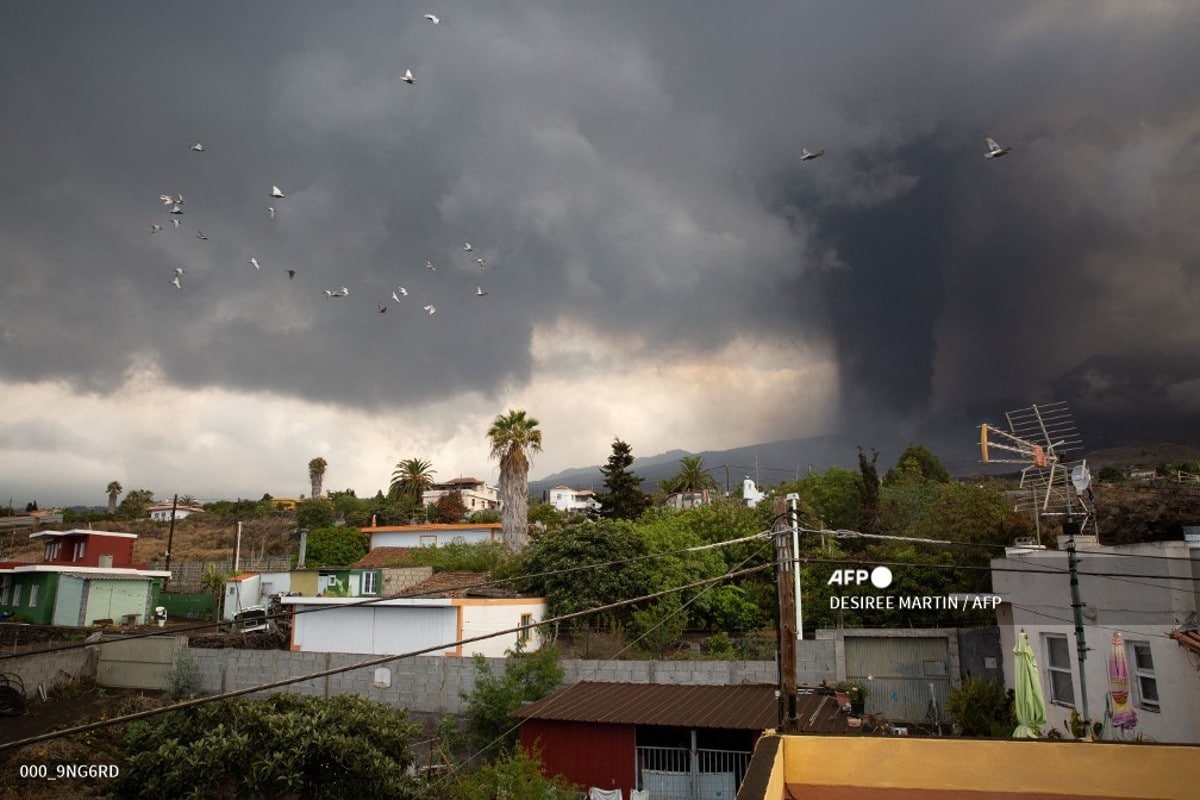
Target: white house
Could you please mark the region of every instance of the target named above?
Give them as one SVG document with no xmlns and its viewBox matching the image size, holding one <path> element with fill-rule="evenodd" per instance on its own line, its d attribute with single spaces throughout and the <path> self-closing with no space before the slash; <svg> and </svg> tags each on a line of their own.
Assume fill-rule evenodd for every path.
<svg viewBox="0 0 1200 800">
<path fill-rule="evenodd" d="M 154 521 L 162 521 L 169 522 L 172 517 L 172 512 L 174 509 L 174 519 L 179 520 L 183 519 L 193 514 L 203 513 L 204 509 L 196 507 L 180 505 L 174 506 L 170 503 L 159 503 L 149 507 L 148 512 L 149 518 Z"/>
<path fill-rule="evenodd" d="M 443 546 L 450 543 L 475 543 L 499 541 L 502 528 L 501 523 L 480 523 L 430 524 L 362 527 L 361 531 L 370 537 L 370 549 L 381 547 L 402 547 L 407 548 Z"/>
<path fill-rule="evenodd" d="M 489 486 L 482 480 L 471 477 L 460 477 L 451 480 L 432 484 L 431 488 L 422 493 L 422 501 L 425 506 L 435 502 L 456 489 L 460 494 L 465 508 L 468 513 L 487 510 L 498 510 L 500 506 L 498 488 Z"/>
<path fill-rule="evenodd" d="M 745 477 L 743 483 L 743 499 L 747 506 L 753 507 L 767 495 L 758 489 L 752 479 Z"/>
<path fill-rule="evenodd" d="M 549 490 L 547 501 L 559 511 L 571 514 L 599 511 L 601 504 L 595 497 L 594 491 L 590 489 L 577 490 L 567 486 L 560 485 Z"/>
<path fill-rule="evenodd" d="M 282 603 L 296 612 L 292 619 L 290 650 L 294 651 L 369 654 L 400 654 L 426 650 L 426 655 L 469 656 L 476 654 L 499 658 L 522 641 L 526 650 L 538 649 L 541 640 L 536 628 L 514 629 L 535 624 L 546 616 L 546 601 L 542 598 L 407 597 L 365 602 L 363 598 L 283 597 Z M 480 636 L 488 638 L 460 645 L 455 642 Z"/>
<path fill-rule="evenodd" d="M 1004 557 L 991 560 L 993 588 L 1003 599 L 997 611 L 1007 686 L 1013 688 L 1012 650 L 1019 631 L 1025 630 L 1036 657 L 1046 701 L 1048 726 L 1061 732 L 1073 709 L 1082 715 L 1085 691 L 1090 720 L 1105 723 L 1104 738 L 1131 738 L 1139 734 L 1149 741 L 1200 744 L 1200 680 L 1188 649 L 1170 634 L 1195 619 L 1197 608 L 1197 581 L 1200 577 L 1200 542 L 1171 541 L 1114 546 L 1099 545 L 1094 536 L 1075 536 L 1086 657 L 1081 669 L 1074 623 L 1066 537 L 1061 537 L 1057 551 L 1033 545 L 1007 548 Z M 1121 634 L 1128 666 L 1130 703 L 1137 715 L 1137 726 L 1124 733 L 1113 729 L 1108 663 L 1114 631 Z"/>
</svg>

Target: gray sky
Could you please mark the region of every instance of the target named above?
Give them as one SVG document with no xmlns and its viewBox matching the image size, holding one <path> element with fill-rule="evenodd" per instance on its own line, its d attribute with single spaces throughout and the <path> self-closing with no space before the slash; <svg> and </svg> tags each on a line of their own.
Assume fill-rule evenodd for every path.
<svg viewBox="0 0 1200 800">
<path fill-rule="evenodd" d="M 676 447 L 694 451 L 835 432 L 911 431 L 913 436 L 972 441 L 976 424 L 1033 401 L 1071 400 L 1087 443 L 1200 431 L 1200 225 L 1200 108 L 1196 86 L 1200 11 L 1193 2 L 1006 2 L 1001 7 L 949 2 L 727 3 L 289 2 L 21 3 L 0 27 L 0 464 L 0 494 L 20 503 L 103 503 L 106 483 L 209 498 L 306 493 L 308 459 L 327 458 L 326 487 L 375 494 L 400 458 L 429 458 L 440 476 L 496 477 L 483 434 L 496 414 L 522 407 L 542 422 L 545 449 L 531 474 L 603 462 L 616 435 L 644 456 Z M 182 192 L 186 201 L 177 231 L 157 196 Z M 988 134 L 1014 150 L 1000 160 L 983 159 Z M 322 290 L 344 285 L 350 296 L 326 300 Z M 801 146 L 827 155 L 801 164 Z M 181 265 L 181 291 L 168 283 Z"/>
</svg>

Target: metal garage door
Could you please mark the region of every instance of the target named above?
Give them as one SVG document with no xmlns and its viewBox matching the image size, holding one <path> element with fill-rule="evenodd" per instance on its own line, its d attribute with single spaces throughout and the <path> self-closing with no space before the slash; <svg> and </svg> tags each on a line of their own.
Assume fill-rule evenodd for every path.
<svg viewBox="0 0 1200 800">
<path fill-rule="evenodd" d="M 845 641 L 845 658 L 847 679 L 865 681 L 868 675 L 872 677 L 866 708 L 867 713 L 881 714 L 891 722 L 918 723 L 926 721 L 932 695 L 943 714 L 950 686 L 948 640 L 943 637 L 847 637 Z"/>
</svg>

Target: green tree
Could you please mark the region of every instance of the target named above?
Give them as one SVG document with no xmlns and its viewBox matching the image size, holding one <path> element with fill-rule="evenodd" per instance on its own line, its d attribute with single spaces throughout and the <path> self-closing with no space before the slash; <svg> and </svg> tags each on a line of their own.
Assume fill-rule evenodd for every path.
<svg viewBox="0 0 1200 800">
<path fill-rule="evenodd" d="M 335 518 L 333 503 L 326 499 L 306 499 L 297 503 L 295 515 L 296 524 L 299 529 L 312 531 L 319 528 L 332 526 Z"/>
<path fill-rule="evenodd" d="M 810 511 L 816 517 L 812 521 L 832 529 L 843 528 L 856 529 L 861 525 L 862 512 L 861 473 L 834 466 L 822 473 L 813 472 L 792 483 L 783 484 L 775 488 L 773 495 L 779 497 L 795 491 L 800 497 L 799 506 Z"/>
<path fill-rule="evenodd" d="M 548 531 L 537 539 L 525 552 L 522 559 L 522 572 L 528 576 L 527 588 L 537 596 L 545 597 L 552 616 L 576 612 L 645 594 L 647 588 L 656 577 L 644 560 L 627 563 L 613 563 L 647 554 L 645 540 L 628 521 L 602 521 Z M 627 621 L 630 613 L 627 607 L 586 617 L 579 625 L 600 628 Z M 608 565 L 603 568 L 585 569 L 590 565 Z"/>
<path fill-rule="evenodd" d="M 402 709 L 346 693 L 326 699 L 296 694 L 276 694 L 260 702 L 241 698 L 211 703 L 131 724 L 126 735 L 126 757 L 122 760 L 120 775 L 113 785 L 113 796 L 197 800 L 222 797 L 307 798 L 314 800 L 341 800 L 346 797 L 414 799 L 422 795 L 416 781 L 405 773 L 414 760 L 410 746 L 418 729 Z"/>
<path fill-rule="evenodd" d="M 558 510 L 553 504 L 546 502 L 540 502 L 532 505 L 527 512 L 527 518 L 530 524 L 539 523 L 547 529 L 552 529 L 560 526 L 566 522 L 566 514 Z"/>
<path fill-rule="evenodd" d="M 226 583 L 232 575 L 218 568 L 216 564 L 209 563 L 201 577 L 201 585 L 203 590 L 213 598 L 216 619 L 221 619 L 221 605 L 225 591 Z"/>
<path fill-rule="evenodd" d="M 950 475 L 938 457 L 923 446 L 911 442 L 897 460 L 897 464 L 884 475 L 883 484 L 887 486 L 903 479 L 905 475 L 912 475 L 913 470 L 919 475 L 921 480 L 933 481 L 939 483 L 950 483 Z"/>
<path fill-rule="evenodd" d="M 322 457 L 317 457 L 310 460 L 308 464 L 309 476 L 311 487 L 311 493 L 310 497 L 313 499 L 320 499 L 322 494 L 323 479 L 328 465 L 327 461 Z"/>
<path fill-rule="evenodd" d="M 502 536 L 505 543 L 514 552 L 524 549 L 528 543 L 528 475 L 531 455 L 542 451 L 542 433 L 538 428 L 539 422 L 522 410 L 509 410 L 507 414 L 497 416 L 486 434 L 491 444 L 490 457 L 499 460 L 500 472 L 499 490 L 501 503 Z"/>
<path fill-rule="evenodd" d="M 876 465 L 878 457 L 877 451 L 873 450 L 869 459 L 860 446 L 858 452 L 858 459 L 860 475 L 861 511 L 861 520 L 860 524 L 864 532 L 879 533 L 880 497 L 880 485 Z"/>
<path fill-rule="evenodd" d="M 561 684 L 564 673 L 558 662 L 560 653 L 556 646 L 549 645 L 528 653 L 520 647 L 506 651 L 504 671 L 501 675 L 494 674 L 487 659 L 477 653 L 473 658 L 476 676 L 472 692 L 460 694 L 466 702 L 465 714 L 467 731 L 473 745 L 478 749 L 495 749 L 499 752 L 511 752 L 517 743 L 517 726 L 509 714 L 523 704 L 543 698 Z"/>
<path fill-rule="evenodd" d="M 154 494 L 151 490 L 143 489 L 136 489 L 128 492 L 117 508 L 117 516 L 123 519 L 130 520 L 140 519 L 147 516 L 149 508 L 154 503 Z"/>
<path fill-rule="evenodd" d="M 629 469 L 634 459 L 630 445 L 616 437 L 612 446 L 612 452 L 601 471 L 605 478 L 604 483 L 609 492 L 599 497 L 601 505 L 600 515 L 609 519 L 621 519 L 632 520 L 637 518 L 649 507 L 651 500 L 639 487 L 644 480 Z"/>
<path fill-rule="evenodd" d="M 117 481 L 111 481 L 108 485 L 106 490 L 108 497 L 108 509 L 110 514 L 114 514 L 116 510 L 119 495 L 124 491 L 122 485 Z"/>
<path fill-rule="evenodd" d="M 421 502 L 423 493 L 433 486 L 433 476 L 436 472 L 429 461 L 418 458 L 410 458 L 398 462 L 393 472 L 389 489 L 389 496 L 396 498 L 403 497 L 408 498 L 418 506 Z"/>
<path fill-rule="evenodd" d="M 715 479 L 703 466 L 703 459 L 699 456 L 686 456 L 680 459 L 681 466 L 679 471 L 672 477 L 660 482 L 660 489 L 667 494 L 699 492 L 703 490 L 715 490 L 717 486 Z"/>
<path fill-rule="evenodd" d="M 312 567 L 333 566 L 347 566 L 358 561 L 369 551 L 369 538 L 355 527 L 330 527 L 313 530 L 308 535 L 306 558 L 306 566 Z"/>
</svg>

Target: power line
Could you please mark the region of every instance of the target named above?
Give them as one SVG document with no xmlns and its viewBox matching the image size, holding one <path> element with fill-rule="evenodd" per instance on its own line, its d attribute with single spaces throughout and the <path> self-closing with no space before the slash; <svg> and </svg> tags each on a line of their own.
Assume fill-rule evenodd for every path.
<svg viewBox="0 0 1200 800">
<path fill-rule="evenodd" d="M 0 751 L 6 750 L 147 718 L 174 711 L 197 707 L 206 703 L 229 699 L 354 670 L 368 668 L 461 646 L 472 643 L 578 618 L 653 599 L 675 592 L 682 591 L 773 568 L 773 562 L 756 566 L 637 597 L 623 600 L 491 633 L 479 635 L 400 654 L 381 656 L 352 664 L 328 669 L 182 702 L 165 707 L 138 712 L 0 744 Z"/>
</svg>

